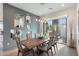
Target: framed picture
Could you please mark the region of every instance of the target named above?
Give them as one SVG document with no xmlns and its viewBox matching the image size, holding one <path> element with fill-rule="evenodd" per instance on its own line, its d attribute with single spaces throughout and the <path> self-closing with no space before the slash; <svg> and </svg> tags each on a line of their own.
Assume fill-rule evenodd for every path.
<svg viewBox="0 0 79 59">
<path fill-rule="evenodd" d="M 31 17 L 30 16 L 26 16 L 26 21 L 27 23 L 31 23 Z"/>
<path fill-rule="evenodd" d="M 24 27 L 24 16 L 19 14 L 16 14 L 14 17 L 14 26 L 15 28 L 18 24 L 20 27 Z"/>
</svg>

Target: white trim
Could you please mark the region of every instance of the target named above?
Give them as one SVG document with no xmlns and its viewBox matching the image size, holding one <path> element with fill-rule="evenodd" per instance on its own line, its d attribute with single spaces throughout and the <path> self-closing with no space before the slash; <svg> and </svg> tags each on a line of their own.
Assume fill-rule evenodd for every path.
<svg viewBox="0 0 79 59">
<path fill-rule="evenodd" d="M 56 17 L 51 17 L 47 19 L 53 19 L 51 20 L 55 19 L 58 19 L 64 17 L 69 17 L 67 15 L 63 15 Z"/>
</svg>

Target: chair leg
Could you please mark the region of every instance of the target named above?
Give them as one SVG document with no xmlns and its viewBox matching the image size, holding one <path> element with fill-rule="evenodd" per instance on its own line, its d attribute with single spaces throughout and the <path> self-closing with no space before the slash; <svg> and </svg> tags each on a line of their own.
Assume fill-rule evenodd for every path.
<svg viewBox="0 0 79 59">
<path fill-rule="evenodd" d="M 58 50 L 57 43 L 56 44 L 56 48 L 58 52 Z"/>
<path fill-rule="evenodd" d="M 34 48 L 32 52 L 34 57 L 35 54 L 34 50 Z"/>
<path fill-rule="evenodd" d="M 52 56 L 53 56 L 52 46 L 51 48 L 51 52 Z"/>
<path fill-rule="evenodd" d="M 48 50 L 47 52 L 48 57 L 49 55 Z"/>
<path fill-rule="evenodd" d="M 37 45 L 37 55 L 39 55 L 39 50 Z"/>
<path fill-rule="evenodd" d="M 17 56 L 19 56 L 20 51 L 18 49 L 18 53 Z"/>
<path fill-rule="evenodd" d="M 54 50 L 56 54 L 56 52 L 55 45 L 54 46 Z"/>
<path fill-rule="evenodd" d="M 37 55 L 39 55 L 39 51 L 37 51 Z"/>
</svg>

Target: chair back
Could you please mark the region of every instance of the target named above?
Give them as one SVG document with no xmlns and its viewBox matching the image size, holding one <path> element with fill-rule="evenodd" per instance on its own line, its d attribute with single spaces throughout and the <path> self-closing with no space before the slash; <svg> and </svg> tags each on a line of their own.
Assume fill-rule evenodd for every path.
<svg viewBox="0 0 79 59">
<path fill-rule="evenodd" d="M 54 33 L 53 32 L 49 32 L 48 36 L 49 34 L 49 37 L 54 37 Z"/>
<path fill-rule="evenodd" d="M 16 39 L 15 39 L 18 49 L 22 52 L 23 49 L 22 48 L 21 41 L 20 43 L 20 38 L 16 37 Z"/>
<path fill-rule="evenodd" d="M 50 37 L 48 44 L 47 50 L 48 49 L 50 49 L 52 45 L 53 39 L 53 37 Z"/>
</svg>

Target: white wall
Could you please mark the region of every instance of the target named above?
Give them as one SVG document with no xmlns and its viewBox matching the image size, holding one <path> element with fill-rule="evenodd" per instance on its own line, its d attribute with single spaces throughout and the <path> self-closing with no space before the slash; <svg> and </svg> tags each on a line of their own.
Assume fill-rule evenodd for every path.
<svg viewBox="0 0 79 59">
<path fill-rule="evenodd" d="M 0 35 L 0 55 L 2 55 L 3 45 L 3 35 Z M 3 21 L 3 4 L 0 3 L 0 21 Z M 0 25 L 2 25 L 1 23 Z"/>
<path fill-rule="evenodd" d="M 3 5 L 4 4 L 0 3 L 0 31 L 3 31 Z"/>
<path fill-rule="evenodd" d="M 79 56 L 79 17 L 78 19 L 79 15 L 78 12 L 79 8 L 79 4 L 77 4 L 77 22 L 76 20 L 77 24 L 76 22 L 77 28 L 77 47 L 76 45 L 78 54 Z"/>
<path fill-rule="evenodd" d="M 3 5 L 4 4 L 0 3 L 0 20 L 3 20 Z"/>
<path fill-rule="evenodd" d="M 73 32 L 73 39 L 75 43 L 74 45 L 76 48 L 76 35 L 77 35 L 75 31 L 76 31 L 76 21 L 75 23 L 76 17 L 76 7 L 71 7 L 73 8 L 70 8 L 56 12 L 49 14 L 45 16 L 41 16 L 41 18 L 45 18 L 43 17 L 48 18 L 58 18 L 63 16 L 67 16 L 67 43 L 69 46 L 70 33 L 70 29 L 69 24 L 72 23 L 73 23 L 73 30 L 72 28 Z"/>
</svg>

